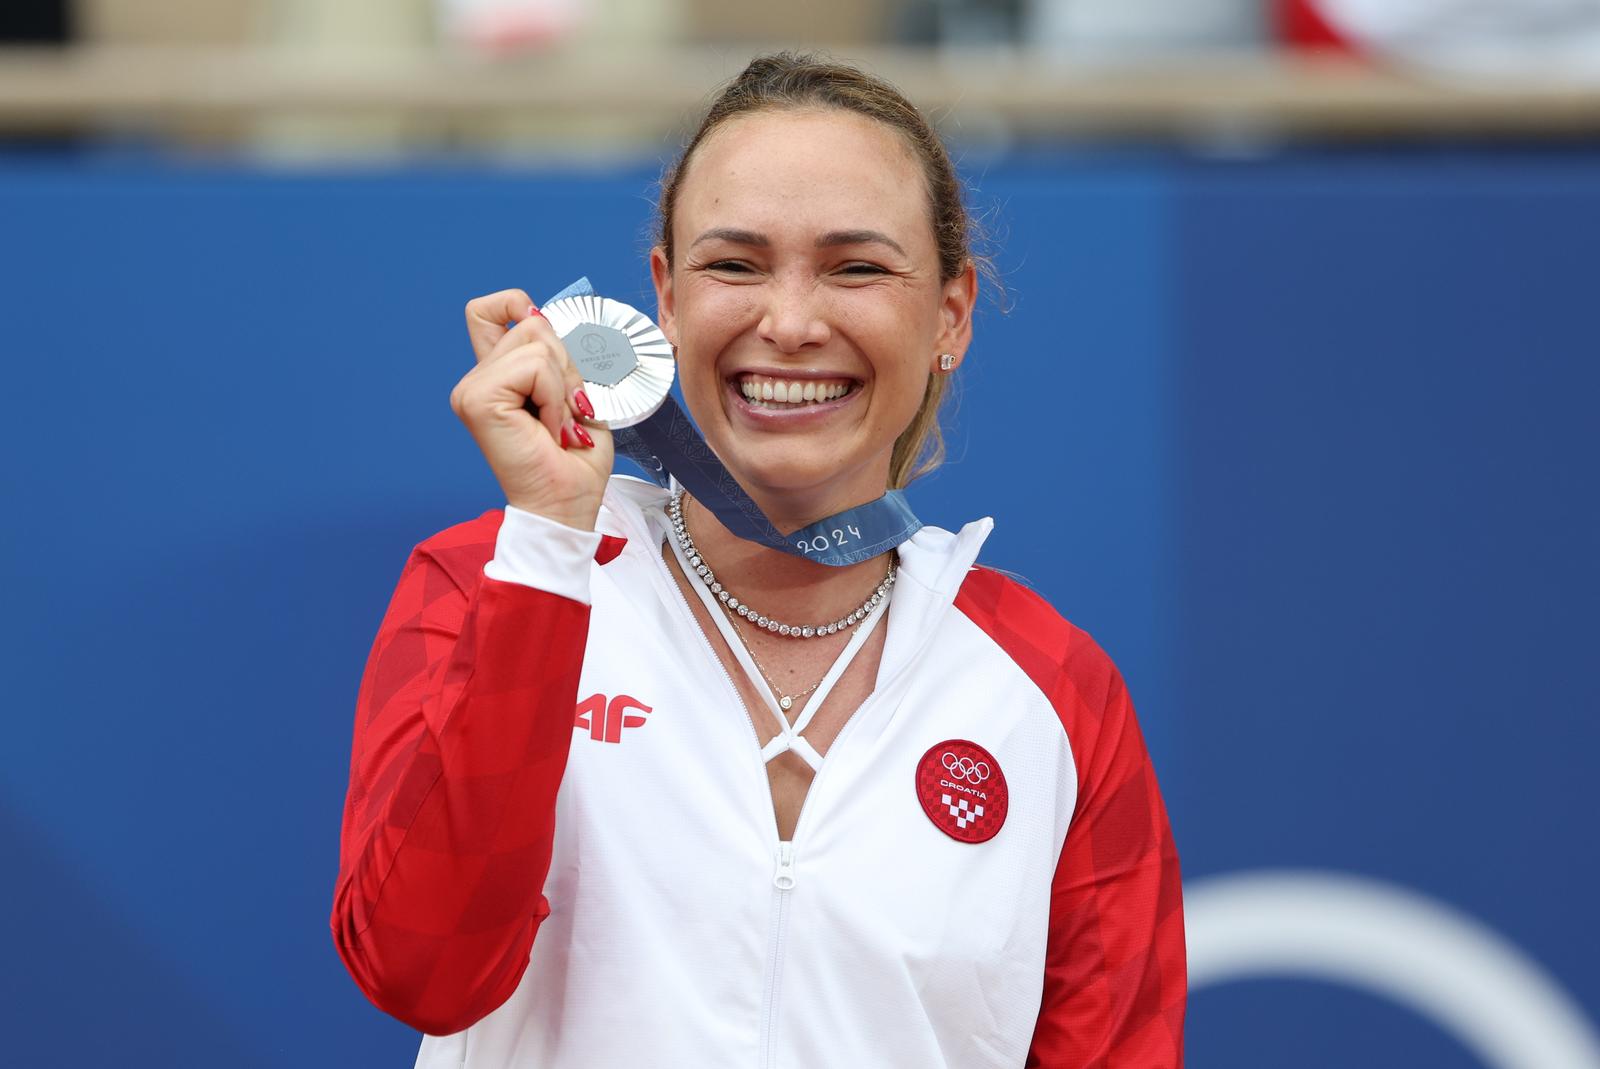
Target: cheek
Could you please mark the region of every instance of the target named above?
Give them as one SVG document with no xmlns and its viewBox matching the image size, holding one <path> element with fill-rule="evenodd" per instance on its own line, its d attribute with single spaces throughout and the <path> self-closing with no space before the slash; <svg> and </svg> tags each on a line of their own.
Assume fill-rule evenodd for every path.
<svg viewBox="0 0 1600 1069">
<path fill-rule="evenodd" d="M 678 311 L 680 332 L 686 337 L 712 338 L 738 331 L 749 318 L 757 313 L 757 302 L 749 287 L 731 286 L 700 277 L 691 279 L 688 285 L 681 289 Z"/>
<path fill-rule="evenodd" d="M 927 378 L 908 376 L 897 385 L 893 415 L 890 421 L 895 427 L 897 435 L 910 425 L 922 403 L 928 384 Z"/>
<path fill-rule="evenodd" d="M 739 325 L 751 304 L 747 299 L 731 298 L 724 294 L 701 294 L 679 304 L 678 327 L 678 373 L 686 393 L 720 390 L 721 380 L 717 373 L 718 363 L 730 344 L 740 333 Z"/>
</svg>

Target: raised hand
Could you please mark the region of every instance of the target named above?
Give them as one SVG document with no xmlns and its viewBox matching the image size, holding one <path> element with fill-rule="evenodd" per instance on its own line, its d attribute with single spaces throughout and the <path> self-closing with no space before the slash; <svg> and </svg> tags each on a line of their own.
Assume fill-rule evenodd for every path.
<svg viewBox="0 0 1600 1069">
<path fill-rule="evenodd" d="M 610 431 L 591 419 L 594 412 L 582 390 L 582 379 L 553 329 L 522 290 L 505 290 L 470 300 L 466 307 L 466 321 L 477 364 L 451 391 L 451 406 L 473 436 L 503 490 L 508 504 L 573 527 L 592 530 L 614 458 Z"/>
</svg>

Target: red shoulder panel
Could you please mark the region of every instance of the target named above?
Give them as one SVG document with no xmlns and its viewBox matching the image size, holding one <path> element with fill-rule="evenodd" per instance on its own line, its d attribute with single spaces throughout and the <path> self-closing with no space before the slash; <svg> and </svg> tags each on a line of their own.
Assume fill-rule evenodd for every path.
<svg viewBox="0 0 1600 1069">
<path fill-rule="evenodd" d="M 1182 1030 L 1186 996 L 1186 967 L 1178 859 L 1160 792 L 1122 679 L 1107 655 L 1086 634 L 1063 619 L 1036 593 L 993 570 L 974 568 L 958 591 L 955 606 L 986 633 L 1049 699 L 1067 734 L 1078 774 L 1077 804 L 1052 882 L 1051 909 L 1041 1009 L 1026 1065 L 1067 1069 L 1175 1069 L 1182 1064 Z"/>
</svg>

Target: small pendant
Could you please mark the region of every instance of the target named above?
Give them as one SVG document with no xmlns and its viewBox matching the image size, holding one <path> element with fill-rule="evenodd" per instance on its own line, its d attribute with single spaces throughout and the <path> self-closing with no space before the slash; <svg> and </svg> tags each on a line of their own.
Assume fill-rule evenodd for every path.
<svg viewBox="0 0 1600 1069">
<path fill-rule="evenodd" d="M 793 698 L 789 696 L 782 696 L 779 703 L 782 710 L 789 711 L 793 705 Z"/>
</svg>

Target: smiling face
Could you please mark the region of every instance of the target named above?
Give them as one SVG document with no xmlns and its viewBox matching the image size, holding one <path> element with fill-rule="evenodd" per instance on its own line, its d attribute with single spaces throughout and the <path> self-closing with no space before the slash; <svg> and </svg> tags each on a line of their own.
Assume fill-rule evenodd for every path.
<svg viewBox="0 0 1600 1069">
<path fill-rule="evenodd" d="M 835 109 L 760 111 L 727 120 L 698 145 L 679 186 L 673 217 L 674 264 L 659 246 L 651 255 L 663 331 L 678 349 L 679 374 L 689 409 L 717 456 L 773 517 L 805 522 L 880 496 L 887 486 L 894 442 L 914 418 L 940 353 L 965 354 L 976 279 L 971 268 L 950 282 L 941 279 L 925 179 L 917 158 L 895 130 L 853 112 Z"/>
</svg>

